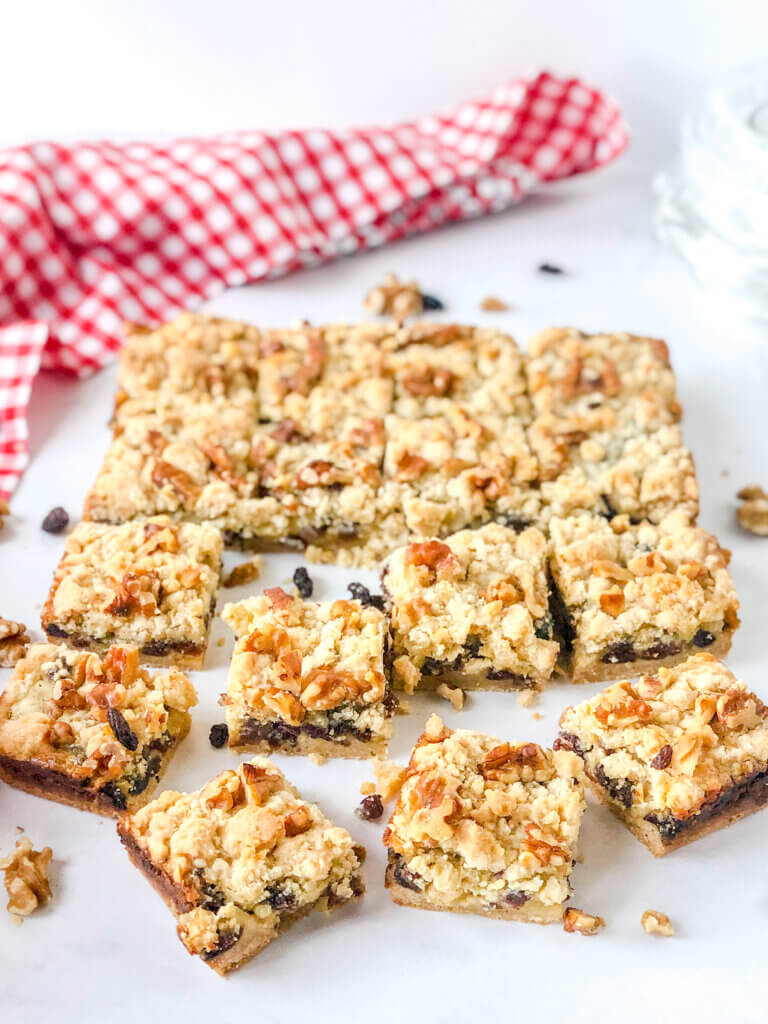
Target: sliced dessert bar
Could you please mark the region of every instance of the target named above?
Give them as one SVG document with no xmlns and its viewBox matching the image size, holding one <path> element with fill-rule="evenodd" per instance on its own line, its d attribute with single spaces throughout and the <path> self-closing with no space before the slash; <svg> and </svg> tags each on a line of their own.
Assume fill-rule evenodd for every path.
<svg viewBox="0 0 768 1024">
<path fill-rule="evenodd" d="M 333 825 L 317 806 L 304 802 L 275 765 L 265 758 L 256 758 L 218 776 L 195 793 L 164 792 L 155 801 L 118 825 L 118 833 L 134 865 L 141 870 L 176 916 L 178 936 L 188 951 L 222 975 L 238 968 L 264 949 L 286 925 L 314 909 L 330 911 L 362 895 L 364 886 L 361 869 L 365 854 L 345 829 Z"/>
<path fill-rule="evenodd" d="M 537 528 L 528 528 L 519 534 L 496 523 L 478 529 L 461 531 L 446 538 L 411 543 L 390 555 L 381 580 L 391 608 L 394 680 L 410 692 L 417 685 L 433 688 L 444 682 L 472 689 L 504 690 L 541 687 L 551 676 L 559 649 L 550 615 L 545 536 Z"/>
<path fill-rule="evenodd" d="M 63 639 L 71 646 L 103 652 L 114 643 L 136 645 L 144 659 L 152 663 L 202 667 L 221 569 L 222 540 L 218 531 L 208 526 L 177 523 L 163 516 L 116 526 L 83 521 L 70 534 L 42 614 L 42 625 L 51 640 Z"/>
<path fill-rule="evenodd" d="M 362 758 L 385 753 L 392 729 L 390 720 L 397 703 L 390 688 L 387 619 L 379 609 L 353 601 L 313 602 L 290 596 L 280 588 L 272 588 L 261 596 L 225 606 L 222 616 L 232 627 L 237 638 L 224 699 L 230 747 L 245 750 Z"/>
<path fill-rule="evenodd" d="M 587 702 L 566 709 L 560 718 L 561 734 L 555 745 L 582 756 L 591 789 L 657 857 L 728 825 L 768 804 L 768 708 L 712 654 L 698 653 L 676 667 L 613 685 Z"/>
<path fill-rule="evenodd" d="M 425 909 L 475 913 L 492 917 L 543 924 L 560 921 L 570 894 L 569 880 L 576 853 L 581 820 L 585 806 L 580 759 L 568 751 L 553 752 L 531 743 L 509 743 L 475 732 L 448 729 L 435 714 L 429 720 L 411 755 L 408 773 L 383 839 L 389 851 L 386 884 L 395 903 Z"/>
<path fill-rule="evenodd" d="M 708 648 L 712 654 L 723 655 L 729 650 L 734 630 L 739 626 L 739 604 L 728 568 L 729 555 L 711 534 L 690 525 L 684 513 L 672 513 L 658 525 L 647 523 L 632 525 L 624 515 L 611 519 L 585 514 L 566 519 L 553 519 L 549 527 L 552 547 L 550 566 L 556 590 L 554 607 L 564 649 L 564 660 L 574 682 L 595 681 L 619 677 L 630 671 L 637 674 L 681 661 L 697 649 Z"/>
<path fill-rule="evenodd" d="M 25 658 L 18 663 L 0 702 L 0 778 L 26 792 L 95 813 L 113 815 L 143 807 L 177 746 L 190 729 L 189 709 L 197 702 L 195 690 L 186 675 L 176 669 L 152 674 L 140 667 L 137 648 L 111 647 L 103 657 L 48 644 L 31 645 Z"/>
</svg>

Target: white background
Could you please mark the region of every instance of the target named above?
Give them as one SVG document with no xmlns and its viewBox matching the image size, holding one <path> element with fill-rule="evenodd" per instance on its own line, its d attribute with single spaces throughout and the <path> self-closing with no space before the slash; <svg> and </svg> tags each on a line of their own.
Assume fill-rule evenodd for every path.
<svg viewBox="0 0 768 1024">
<path fill-rule="evenodd" d="M 730 665 L 766 698 L 765 610 L 768 543 L 738 532 L 733 522 L 734 492 L 745 483 L 768 480 L 764 446 L 768 376 L 766 335 L 701 294 L 676 259 L 658 246 L 650 232 L 650 173 L 672 157 L 678 116 L 713 73 L 766 55 L 768 8 L 764 3 L 665 0 L 464 4 L 392 0 L 388 3 L 78 3 L 6 3 L 2 8 L 0 71 L 0 142 L 113 134 L 139 136 L 239 128 L 365 123 L 412 116 L 481 93 L 505 77 L 539 66 L 584 75 L 622 101 L 635 135 L 631 151 L 609 169 L 559 186 L 514 211 L 276 282 L 228 294 L 212 304 L 215 310 L 271 323 L 360 317 L 362 294 L 387 269 L 414 276 L 449 305 L 447 316 L 499 324 L 520 338 L 549 323 L 628 329 L 669 339 L 702 490 L 701 522 L 733 550 L 733 571 L 744 606 Z M 280 759 L 295 783 L 368 846 L 368 894 L 360 907 L 302 923 L 227 982 L 187 955 L 175 937 L 172 917 L 120 850 L 112 823 L 2 788 L 0 792 L 0 851 L 13 847 L 16 824 L 55 850 L 54 903 L 16 930 L 0 915 L 0 1021 L 10 1024 L 42 1020 L 115 1021 L 441 1021 L 476 1020 L 601 1021 L 765 1021 L 764 943 L 768 919 L 768 879 L 764 868 L 768 812 L 657 862 L 603 810 L 591 805 L 585 820 L 582 863 L 575 869 L 575 904 L 607 918 L 607 931 L 591 939 L 543 928 L 393 908 L 382 886 L 381 828 L 353 818 L 366 765 Z M 113 371 L 82 384 L 43 378 L 34 390 L 31 414 L 33 460 L 0 541 L 0 614 L 28 622 L 39 637 L 39 609 L 64 542 L 39 531 L 43 514 L 56 503 L 77 514 L 107 443 Z M 531 710 L 502 695 L 475 695 L 460 715 L 434 697 L 415 700 L 410 718 L 397 718 L 393 757 L 404 759 L 429 710 L 438 708 L 451 725 L 482 728 L 504 737 L 552 742 L 562 706 L 598 690 L 558 683 Z M 168 772 L 167 785 L 193 789 L 236 758 L 206 745 L 231 648 L 211 646 L 207 669 L 194 677 L 201 697 L 190 736 Z M 670 913 L 679 931 L 671 941 L 644 936 L 638 918 L 648 906 Z M 310 567 L 320 600 L 341 594 L 347 580 L 372 576 Z M 263 585 L 286 584 L 298 559 L 270 555 Z M 478 302 L 492 292 L 513 304 L 508 315 L 479 314 Z M 541 260 L 561 263 L 569 274 L 555 279 L 535 273 Z M 228 633 L 219 620 L 213 637 Z"/>
</svg>

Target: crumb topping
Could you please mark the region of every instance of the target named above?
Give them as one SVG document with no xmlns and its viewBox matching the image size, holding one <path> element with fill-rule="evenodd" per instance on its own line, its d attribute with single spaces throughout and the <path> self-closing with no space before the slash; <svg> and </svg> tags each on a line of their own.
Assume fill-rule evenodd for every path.
<svg viewBox="0 0 768 1024">
<path fill-rule="evenodd" d="M 139 666 L 138 649 L 113 646 L 103 657 L 48 644 L 34 644 L 17 666 L 0 702 L 0 754 L 24 761 L 32 761 L 64 773 L 73 778 L 102 784 L 132 775 L 153 743 L 179 732 L 179 717 L 197 703 L 197 696 L 188 676 L 176 669 L 151 673 Z"/>
<path fill-rule="evenodd" d="M 505 743 L 480 733 L 449 729 L 433 714 L 412 753 L 407 776 L 384 837 L 385 846 L 401 856 L 426 892 L 431 888 L 459 903 L 466 897 L 479 898 L 489 905 L 533 898 L 549 906 L 563 903 L 569 896 L 568 880 L 575 854 L 581 818 L 585 805 L 578 758 L 564 751 L 554 753 L 531 743 Z"/>
<path fill-rule="evenodd" d="M 570 735 L 576 738 L 590 775 L 620 781 L 635 815 L 671 812 L 676 818 L 688 818 L 731 786 L 768 767 L 768 708 L 718 660 L 706 653 L 698 653 L 676 668 L 661 668 L 657 674 L 615 684 L 591 700 L 565 710 L 560 721 L 566 744 Z"/>
</svg>

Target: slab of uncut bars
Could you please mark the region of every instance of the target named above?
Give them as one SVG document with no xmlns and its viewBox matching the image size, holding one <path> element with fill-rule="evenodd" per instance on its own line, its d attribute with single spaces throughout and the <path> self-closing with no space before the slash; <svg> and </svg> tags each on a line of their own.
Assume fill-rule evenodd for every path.
<svg viewBox="0 0 768 1024">
<path fill-rule="evenodd" d="M 561 921 L 570 892 L 569 878 L 576 853 L 581 820 L 585 806 L 580 759 L 568 751 L 553 752 L 531 743 L 509 743 L 475 732 L 448 729 L 436 715 L 432 715 L 413 750 L 405 782 L 383 838 L 389 854 L 385 882 L 395 903 L 422 909 L 474 913 L 497 918 L 543 924 Z"/>
<path fill-rule="evenodd" d="M 178 523 L 164 516 L 115 526 L 85 521 L 78 524 L 67 539 L 64 554 L 56 571 L 50 593 L 42 613 L 42 624 L 50 639 L 101 653 L 114 643 L 138 646 L 142 658 L 150 663 L 201 667 L 204 660 L 221 568 L 222 541 L 219 532 L 210 526 Z"/>
<path fill-rule="evenodd" d="M 461 531 L 446 538 L 415 542 L 392 553 L 386 564 L 381 582 L 391 610 L 395 681 L 410 692 L 417 686 L 433 688 L 444 682 L 468 689 L 506 690 L 541 687 L 551 676 L 559 650 L 550 616 L 545 537 L 536 527 L 519 533 L 495 523 L 477 529 Z"/>
<path fill-rule="evenodd" d="M 380 609 L 354 601 L 313 602 L 290 596 L 280 588 L 271 588 L 261 596 L 225 606 L 222 616 L 235 631 L 237 641 L 229 672 L 227 691 L 223 698 L 230 746 L 239 750 L 346 757 L 366 757 L 385 754 L 392 731 L 391 717 L 398 703 L 391 692 L 388 623 Z"/>
<path fill-rule="evenodd" d="M 576 753 L 583 759 L 590 788 L 657 857 L 727 826 L 768 804 L 768 708 L 714 656 L 700 652 L 674 668 L 661 668 L 658 673 L 615 684 L 588 701 L 565 710 L 560 719 L 561 733 L 556 745 Z"/>
<path fill-rule="evenodd" d="M 132 861 L 164 899 L 176 918 L 178 936 L 187 950 L 222 975 L 244 965 L 277 937 L 291 923 L 315 909 L 328 912 L 362 896 L 364 848 L 354 843 L 347 830 L 333 825 L 316 805 L 305 802 L 276 766 L 265 758 L 256 758 L 219 775 L 197 792 L 187 794 L 167 791 L 136 814 L 117 825 L 120 837 Z"/>
<path fill-rule="evenodd" d="M 180 741 L 187 735 L 190 725 L 189 709 L 196 704 L 196 692 L 187 677 L 177 669 L 151 673 L 140 666 L 137 648 L 113 646 L 103 656 L 49 644 L 34 644 L 18 664 L 0 701 L 0 778 L 19 789 L 64 804 L 110 816 L 137 809 L 147 801 Z"/>
<path fill-rule="evenodd" d="M 549 560 L 556 593 L 553 609 L 563 650 L 562 665 L 574 682 L 595 681 L 655 670 L 660 665 L 675 664 L 701 648 L 721 657 L 729 650 L 734 632 L 738 625 L 738 600 L 728 568 L 729 555 L 711 534 L 688 523 L 684 513 L 672 513 L 658 525 L 647 523 L 632 525 L 624 515 L 608 519 L 583 513 L 568 519 L 553 519 L 550 525 L 551 556 Z"/>
</svg>

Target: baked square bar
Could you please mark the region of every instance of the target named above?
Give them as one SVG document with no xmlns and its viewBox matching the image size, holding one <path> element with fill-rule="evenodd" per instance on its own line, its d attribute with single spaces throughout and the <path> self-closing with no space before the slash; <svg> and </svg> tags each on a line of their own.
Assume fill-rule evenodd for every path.
<svg viewBox="0 0 768 1024">
<path fill-rule="evenodd" d="M 225 606 L 221 616 L 233 629 L 237 638 L 224 699 L 230 747 L 242 750 L 363 758 L 385 753 L 392 730 L 391 717 L 397 705 L 389 682 L 388 621 L 380 609 L 344 599 L 320 604 L 291 596 L 280 588 L 270 588 L 263 595 Z"/>
<path fill-rule="evenodd" d="M 592 699 L 562 712 L 557 746 L 577 753 L 584 761 L 588 782 L 594 792 L 657 857 L 724 827 L 768 804 L 768 708 L 712 654 L 698 653 L 676 667 L 613 685 Z"/>
<path fill-rule="evenodd" d="M 67 539 L 64 555 L 57 569 L 42 615 L 42 625 L 51 641 L 63 640 L 71 646 L 102 652 L 115 643 L 137 645 L 144 660 L 156 664 L 173 664 L 195 668 L 203 665 L 221 570 L 222 540 L 218 531 L 210 526 L 177 523 L 163 516 L 116 526 L 86 521 L 79 523 Z"/>
<path fill-rule="evenodd" d="M 262 950 L 289 924 L 313 909 L 332 911 L 365 892 L 361 869 L 365 854 L 345 829 L 333 825 L 316 805 L 306 803 L 268 758 L 255 758 L 217 776 L 200 790 L 189 794 L 167 791 L 136 814 L 119 822 L 118 833 L 134 865 L 142 871 L 176 916 L 178 936 L 186 948 L 222 975 L 240 967 Z"/>
<path fill-rule="evenodd" d="M 0 775 L 7 783 L 29 793 L 96 813 L 113 816 L 140 808 L 146 802 L 180 741 L 187 735 L 190 725 L 189 709 L 198 702 L 195 691 L 187 676 L 175 668 L 151 674 L 140 666 L 137 648 L 112 646 L 103 657 L 50 644 L 34 644 L 18 664 L 0 701 Z"/>
<path fill-rule="evenodd" d="M 563 649 L 563 664 L 574 682 L 597 681 L 625 676 L 628 670 L 637 675 L 681 661 L 698 649 L 706 648 L 718 657 L 728 652 L 738 622 L 739 603 L 728 568 L 729 553 L 722 549 L 714 536 L 688 523 L 684 514 L 675 512 L 657 524 L 631 524 L 625 515 L 610 519 L 587 514 L 550 521 L 551 571 L 556 590 L 554 607 Z"/>
<path fill-rule="evenodd" d="M 444 539 L 411 543 L 390 555 L 381 581 L 391 609 L 395 680 L 411 692 L 416 684 L 432 689 L 445 681 L 465 688 L 500 690 L 541 687 L 551 676 L 559 650 L 548 605 L 549 591 L 545 536 L 535 527 L 519 532 L 497 524 L 488 524 L 476 530 L 464 530 Z"/>
<path fill-rule="evenodd" d="M 585 808 L 581 765 L 577 757 L 568 751 L 553 752 L 531 743 L 512 744 L 475 732 L 449 729 L 433 714 L 413 750 L 405 782 L 383 838 L 389 854 L 385 881 L 395 903 L 426 909 L 476 913 L 492 917 L 543 924 L 561 920 L 570 892 L 569 878 L 574 860 L 582 815 Z"/>
</svg>

